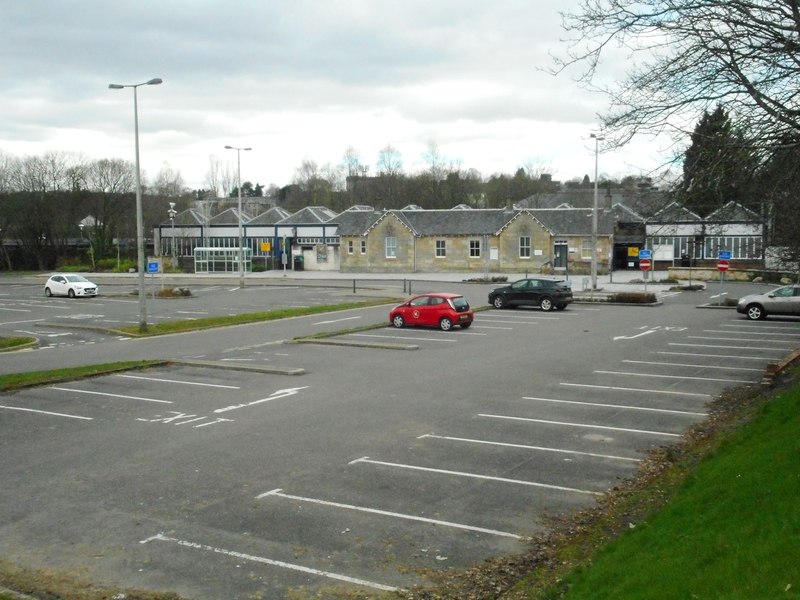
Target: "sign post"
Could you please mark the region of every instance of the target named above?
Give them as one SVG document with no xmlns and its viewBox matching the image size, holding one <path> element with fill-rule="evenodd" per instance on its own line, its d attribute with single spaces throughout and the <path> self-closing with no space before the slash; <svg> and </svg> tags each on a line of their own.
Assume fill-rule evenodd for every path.
<svg viewBox="0 0 800 600">
<path fill-rule="evenodd" d="M 724 283 L 725 277 L 725 273 L 729 268 L 729 263 L 731 256 L 731 251 L 727 250 L 720 250 L 718 256 L 717 267 L 720 274 L 720 286 L 721 284 L 720 294 L 722 297 L 722 287 Z"/>
<path fill-rule="evenodd" d="M 648 274 L 647 272 L 651 270 L 652 266 L 652 250 L 648 249 L 640 249 L 638 257 L 639 259 L 639 268 L 643 271 L 644 275 L 644 290 L 647 294 L 647 284 Z"/>
</svg>

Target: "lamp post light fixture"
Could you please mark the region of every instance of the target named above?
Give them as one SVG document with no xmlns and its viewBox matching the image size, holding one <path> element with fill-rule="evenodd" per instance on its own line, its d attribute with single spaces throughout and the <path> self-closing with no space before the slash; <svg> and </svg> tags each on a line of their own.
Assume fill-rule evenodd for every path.
<svg viewBox="0 0 800 600">
<path fill-rule="evenodd" d="M 171 245 L 172 267 L 175 268 L 177 267 L 176 247 L 175 228 L 174 220 L 177 213 L 175 209 L 176 202 L 169 202 L 169 207 L 168 212 L 169 218 L 171 222 Z"/>
<path fill-rule="evenodd" d="M 238 260 L 239 282 L 239 288 L 245 288 L 244 277 L 243 244 L 242 206 L 241 180 L 240 157 L 241 151 L 252 151 L 251 147 L 242 148 L 226 145 L 224 149 L 236 150 L 237 154 L 237 180 L 238 202 Z"/>
<path fill-rule="evenodd" d="M 136 84 L 109 84 L 109 89 L 115 89 L 132 88 L 134 93 L 135 162 L 136 178 L 136 210 L 137 244 L 138 285 L 139 307 L 139 332 L 147 331 L 146 311 L 145 276 L 144 229 L 143 219 L 141 175 L 139 155 L 138 101 L 137 96 L 137 88 L 144 85 L 157 85 L 162 83 L 162 78 L 154 78 L 145 82 Z"/>
<path fill-rule="evenodd" d="M 96 271 L 95 259 L 93 249 L 93 241 L 90 235 L 88 241 L 90 246 L 89 251 L 92 264 L 92 268 L 93 272 Z M 82 241 L 84 238 L 84 234 L 83 236 L 85 224 L 84 222 L 80 222 L 78 226 L 80 230 Z"/>
<path fill-rule="evenodd" d="M 597 289 L 597 254 L 598 232 L 598 166 L 599 142 L 605 139 L 593 133 L 589 136 L 595 140 L 595 167 L 594 182 L 593 205 L 592 217 L 591 260 L 591 282 L 593 291 Z"/>
</svg>

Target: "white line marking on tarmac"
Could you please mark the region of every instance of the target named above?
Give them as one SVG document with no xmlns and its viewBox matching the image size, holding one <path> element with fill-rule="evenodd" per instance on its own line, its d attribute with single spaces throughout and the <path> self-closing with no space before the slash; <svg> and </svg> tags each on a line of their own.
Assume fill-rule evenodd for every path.
<svg viewBox="0 0 800 600">
<path fill-rule="evenodd" d="M 434 519 L 370 508 L 318 499 L 285 494 L 282 489 L 279 488 L 256 496 L 256 499 L 262 499 L 269 496 L 273 496 L 321 505 L 392 517 L 415 521 L 454 528 L 485 533 L 493 535 L 518 539 L 523 539 L 522 536 L 507 532 L 462 524 Z"/>
<path fill-rule="evenodd" d="M 103 396 L 115 398 L 127 399 L 143 401 L 157 403 L 172 404 L 172 401 L 163 400 L 141 397 L 116 394 L 96 391 L 84 390 L 51 386 L 49 389 L 68 392 Z"/>
<path fill-rule="evenodd" d="M 0 409 L 12 410 L 42 414 L 53 416 L 77 419 L 82 420 L 93 420 L 93 418 L 83 416 L 66 414 L 21 407 L 6 406 L 0 405 Z"/>
<path fill-rule="evenodd" d="M 319 322 L 313 323 L 313 325 L 331 324 L 350 320 L 356 320 L 361 318 L 361 316 L 352 316 L 354 317 L 349 317 L 338 319 L 330 320 Z"/>
<path fill-rule="evenodd" d="M 639 433 L 649 435 L 653 435 L 673 437 L 681 437 L 681 434 L 656 431 L 598 425 L 555 421 L 549 420 L 503 415 L 483 414 L 479 414 L 480 417 L 538 423 L 581 428 L 597 429 L 626 432 L 629 433 Z"/>
<path fill-rule="evenodd" d="M 268 397 L 250 402 L 226 407 L 214 410 L 214 413 L 221 413 L 252 406 L 290 396 L 297 394 L 301 390 L 305 389 L 310 386 L 302 386 L 304 387 L 282 389 L 275 392 Z"/>
<path fill-rule="evenodd" d="M 594 406 L 605 408 L 636 410 L 674 414 L 682 414 L 696 416 L 707 416 L 709 413 L 699 412 L 681 411 L 677 410 L 627 405 L 621 405 L 600 403 L 575 401 L 556 399 L 551 399 L 535 397 L 523 397 L 523 399 L 557 403 L 573 404 L 577 405 Z"/>
<path fill-rule="evenodd" d="M 671 346 L 690 347 L 697 348 L 722 348 L 731 350 L 736 349 L 754 351 L 785 352 L 785 349 L 756 347 L 748 346 L 735 346 L 716 344 L 700 344 L 669 342 L 668 345 Z"/>
<path fill-rule="evenodd" d="M 443 338 L 434 338 L 416 337 L 401 335 L 386 335 L 364 334 L 349 334 L 355 337 L 380 338 L 386 338 L 400 340 L 428 341 L 443 342 L 454 343 L 458 340 Z"/>
<path fill-rule="evenodd" d="M 233 389 L 241 389 L 237 386 L 206 383 L 185 381 L 151 377 L 118 374 L 117 377 L 151 381 L 181 384 L 186 385 L 192 385 L 206 387 Z"/>
<path fill-rule="evenodd" d="M 348 464 L 366 463 L 397 468 L 464 477 L 535 487 L 600 496 L 603 493 L 573 488 L 524 480 L 521 480 L 463 472 L 411 465 L 406 464 L 394 463 L 372 460 L 368 457 L 364 457 L 352 461 Z"/>
<path fill-rule="evenodd" d="M 614 391 L 628 391 L 640 393 L 657 393 L 673 395 L 679 395 L 710 398 L 710 394 L 697 393 L 676 391 L 672 390 L 666 390 L 648 389 L 598 385 L 561 382 L 560 385 L 574 387 L 579 387 L 597 389 L 604 389 Z"/>
<path fill-rule="evenodd" d="M 756 368 L 751 368 L 735 366 L 707 365 L 693 364 L 677 363 L 650 361 L 628 360 L 623 359 L 622 363 L 654 365 L 663 366 L 688 367 L 693 367 L 707 369 L 732 370 L 737 371 L 755 371 L 762 372 L 764 369 Z"/>
<path fill-rule="evenodd" d="M 747 380 L 719 378 L 688 376 L 667 375 L 646 373 L 610 371 L 606 370 L 595 370 L 594 373 L 601 374 L 607 374 L 624 376 L 637 377 L 665 378 L 670 379 L 693 380 L 736 383 L 753 383 L 753 380 Z"/>
<path fill-rule="evenodd" d="M 423 434 L 416 439 L 428 438 L 449 441 L 455 441 L 503 447 L 567 454 L 584 456 L 607 459 L 636 462 L 641 462 L 641 459 L 594 453 L 563 449 L 552 448 L 521 444 L 472 439 L 448 436 L 442 436 L 434 434 Z"/>
<path fill-rule="evenodd" d="M 304 566 L 243 553 L 212 546 L 170 537 L 160 534 L 147 538 L 138 543 L 143 544 L 155 541 L 160 541 L 172 543 L 185 547 L 229 556 L 240 559 L 301 572 L 309 574 L 333 579 L 384 591 L 399 592 L 404 590 L 400 588 L 373 582 Z"/>
<path fill-rule="evenodd" d="M 725 337 L 703 336 L 687 336 L 687 339 L 709 340 L 720 341 L 745 342 L 751 342 L 754 341 L 746 338 L 729 338 Z M 789 340 L 757 340 L 758 342 L 763 343 L 772 343 L 776 344 L 781 343 L 785 343 L 789 344 L 794 343 Z M 792 349 L 792 346 L 787 346 L 786 349 Z"/>
<path fill-rule="evenodd" d="M 734 355 L 709 354 L 699 353 L 681 352 L 661 351 L 657 351 L 656 354 L 670 355 L 694 357 L 705 357 L 729 359 L 736 359 L 765 362 L 763 357 L 740 356 Z"/>
</svg>

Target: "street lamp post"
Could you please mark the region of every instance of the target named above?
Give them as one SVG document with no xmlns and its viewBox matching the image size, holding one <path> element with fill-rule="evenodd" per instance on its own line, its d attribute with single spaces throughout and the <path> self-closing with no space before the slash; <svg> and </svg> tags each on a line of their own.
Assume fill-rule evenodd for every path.
<svg viewBox="0 0 800 600">
<path fill-rule="evenodd" d="M 243 244 L 242 206 L 241 180 L 240 159 L 240 155 L 241 151 L 249 151 L 253 149 L 249 147 L 242 148 L 226 145 L 225 149 L 237 150 L 237 180 L 238 202 L 238 259 L 239 281 L 239 288 L 245 288 L 244 277 Z"/>
<path fill-rule="evenodd" d="M 594 186 L 593 201 L 592 222 L 591 274 L 592 290 L 597 290 L 597 254 L 598 232 L 598 168 L 599 142 L 605 139 L 593 133 L 589 136 L 595 140 L 595 163 Z"/>
<path fill-rule="evenodd" d="M 178 212 L 175 209 L 175 202 L 169 202 L 169 207 L 168 212 L 171 223 L 171 246 L 172 264 L 173 270 L 177 265 L 175 231 L 174 219 Z"/>
<path fill-rule="evenodd" d="M 138 284 L 139 308 L 139 331 L 144 333 L 147 329 L 146 314 L 145 271 L 144 235 L 141 178 L 139 151 L 138 111 L 137 88 L 143 85 L 157 85 L 163 83 L 161 78 L 153 78 L 146 82 L 135 84 L 109 84 L 109 89 L 133 88 L 134 94 L 135 153 L 136 187 L 136 208 L 137 242 Z"/>
<path fill-rule="evenodd" d="M 93 272 L 96 271 L 95 260 L 93 249 L 93 242 L 90 236 L 88 242 L 89 240 L 90 247 L 89 251 L 92 264 L 92 268 Z M 78 224 L 80 230 L 82 241 L 84 238 L 83 234 L 85 225 L 83 221 Z"/>
</svg>

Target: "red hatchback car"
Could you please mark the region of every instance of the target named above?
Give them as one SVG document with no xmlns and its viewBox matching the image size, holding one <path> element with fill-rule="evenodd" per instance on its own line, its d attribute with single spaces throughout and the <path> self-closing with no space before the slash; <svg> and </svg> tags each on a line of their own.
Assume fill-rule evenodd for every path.
<svg viewBox="0 0 800 600">
<path fill-rule="evenodd" d="M 474 321 L 474 313 L 465 298 L 461 295 L 449 293 L 429 293 L 416 296 L 395 307 L 390 313 L 389 318 L 391 324 L 398 328 L 408 325 L 414 325 L 438 327 L 444 331 L 450 330 L 455 324 L 466 330 Z"/>
</svg>

